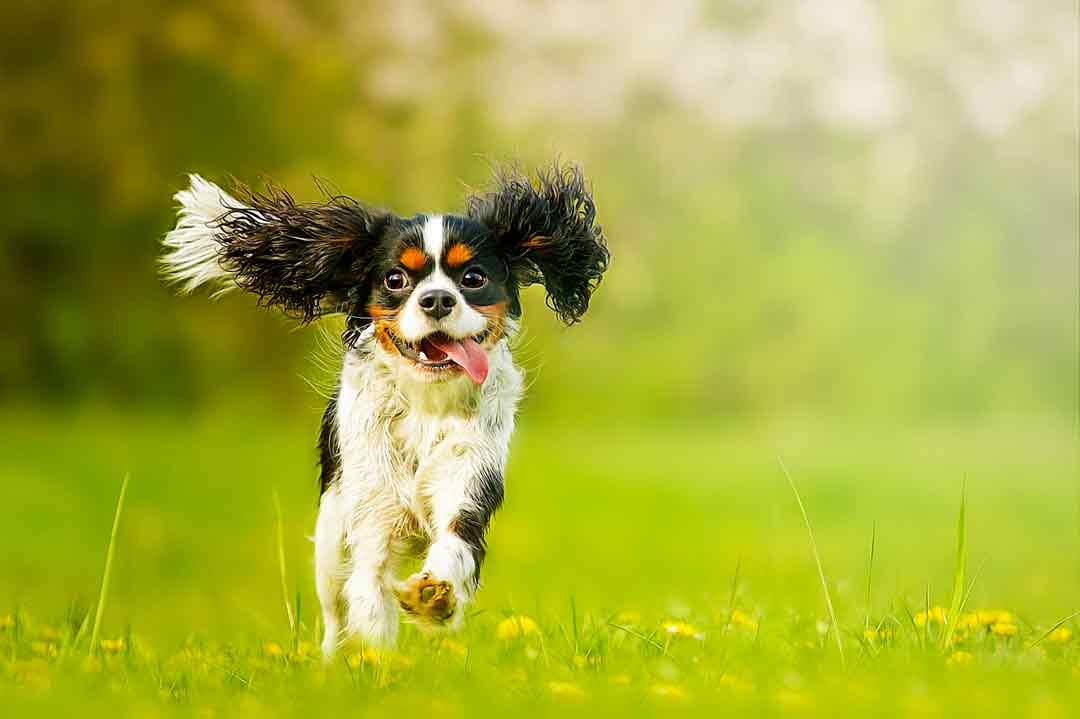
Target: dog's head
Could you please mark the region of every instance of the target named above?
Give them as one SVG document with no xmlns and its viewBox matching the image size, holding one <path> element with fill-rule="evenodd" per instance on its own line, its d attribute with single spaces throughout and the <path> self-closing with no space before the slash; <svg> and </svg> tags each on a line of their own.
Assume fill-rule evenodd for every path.
<svg viewBox="0 0 1080 719">
<path fill-rule="evenodd" d="M 488 353 L 506 334 L 509 322 L 521 316 L 520 291 L 525 286 L 541 282 L 547 290 L 549 305 L 567 325 L 579 321 L 610 259 L 600 226 L 595 221 L 595 205 L 578 168 L 556 168 L 539 174 L 535 183 L 515 172 L 500 173 L 490 191 L 469 197 L 464 214 L 400 216 L 361 205 L 348 197 L 331 197 L 323 204 L 297 205 L 289 194 L 275 186 L 260 194 L 239 187 L 239 201 L 195 176 L 191 189 L 177 194 L 181 207 L 178 227 L 166 237 L 165 271 L 189 290 L 212 280 L 250 290 L 263 302 L 310 321 L 326 313 L 345 312 L 347 320 L 346 342 L 353 342 L 367 330 L 375 332 L 376 350 L 423 380 L 438 381 L 466 375 L 479 385 L 487 377 Z"/>
</svg>

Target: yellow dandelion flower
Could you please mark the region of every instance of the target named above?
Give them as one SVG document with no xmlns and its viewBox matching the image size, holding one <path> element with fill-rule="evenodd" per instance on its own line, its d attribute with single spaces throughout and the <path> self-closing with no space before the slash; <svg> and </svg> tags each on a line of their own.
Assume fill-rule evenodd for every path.
<svg viewBox="0 0 1080 719">
<path fill-rule="evenodd" d="M 952 666 L 965 666 L 971 664 L 974 660 L 974 656 L 972 653 L 965 651 L 959 650 L 951 653 L 946 660 L 946 664 Z"/>
<path fill-rule="evenodd" d="M 122 637 L 117 639 L 104 639 L 100 641 L 100 646 L 103 652 L 110 654 L 117 654 L 123 651 L 125 647 L 125 641 Z"/>
<path fill-rule="evenodd" d="M 347 664 L 352 668 L 358 668 L 365 664 L 370 665 L 375 665 L 379 664 L 381 658 L 379 652 L 375 649 L 369 647 L 360 652 L 354 653 L 347 658 Z"/>
<path fill-rule="evenodd" d="M 8 615 L 0 616 L 0 631 L 5 631 L 14 627 L 15 622 L 14 618 L 11 614 L 6 614 Z"/>
<path fill-rule="evenodd" d="M 756 631 L 758 628 L 758 622 L 748 614 L 740 610 L 736 609 L 731 614 L 730 621 L 731 625 L 744 627 L 752 631 Z"/>
<path fill-rule="evenodd" d="M 617 674 L 610 677 L 610 682 L 615 685 L 622 686 L 628 686 L 631 684 L 632 680 L 631 676 L 627 674 Z"/>
<path fill-rule="evenodd" d="M 1067 627 L 1061 626 L 1051 632 L 1047 636 L 1047 640 L 1056 643 L 1064 643 L 1069 641 L 1073 637 L 1073 632 Z"/>
<path fill-rule="evenodd" d="M 881 635 L 880 631 L 873 627 L 868 627 L 864 629 L 863 636 L 866 641 L 871 642 L 878 640 Z"/>
<path fill-rule="evenodd" d="M 914 620 L 917 626 L 922 627 L 929 623 L 945 624 L 947 620 L 947 610 L 943 607 L 938 606 L 932 608 L 928 611 L 921 611 L 916 614 Z"/>
<path fill-rule="evenodd" d="M 794 709 L 806 707 L 810 705 L 810 699 L 804 693 L 794 689 L 780 689 L 775 696 L 776 702 L 784 707 Z"/>
<path fill-rule="evenodd" d="M 466 657 L 468 653 L 468 649 L 464 644 L 448 638 L 443 638 L 439 645 L 440 650 L 462 658 Z"/>
<path fill-rule="evenodd" d="M 650 693 L 658 697 L 675 700 L 682 700 L 688 697 L 684 688 L 677 685 L 658 683 L 653 685 L 649 689 Z"/>
<path fill-rule="evenodd" d="M 1018 627 L 1014 624 L 999 621 L 991 626 L 990 629 L 995 636 L 1004 638 L 1016 636 L 1018 633 Z"/>
<path fill-rule="evenodd" d="M 1009 624 L 1014 623 L 1014 617 L 1012 613 L 1006 610 L 994 609 L 995 610 L 979 609 L 974 614 L 976 623 L 981 626 L 989 627 L 996 623 L 1000 623 Z"/>
<path fill-rule="evenodd" d="M 595 667 L 602 665 L 602 657 L 597 654 L 592 654 L 588 655 L 575 655 L 572 660 L 575 667 L 581 669 L 591 666 Z"/>
<path fill-rule="evenodd" d="M 497 637 L 501 640 L 506 641 L 517 639 L 520 637 L 539 634 L 539 627 L 533 619 L 527 616 L 521 615 L 507 617 L 497 625 L 496 632 Z"/>
<path fill-rule="evenodd" d="M 674 620 L 668 620 L 662 624 L 663 630 L 672 636 L 699 639 L 703 639 L 704 635 L 699 632 L 694 626 L 686 622 Z"/>
<path fill-rule="evenodd" d="M 297 646 L 296 651 L 296 655 L 301 658 L 306 658 L 316 654 L 316 650 L 315 646 L 312 642 L 304 641 L 300 641 Z"/>
<path fill-rule="evenodd" d="M 723 675 L 719 681 L 720 685 L 738 692 L 743 692 L 752 691 L 754 688 L 754 684 L 750 682 L 731 675 Z"/>
<path fill-rule="evenodd" d="M 640 612 L 630 610 L 622 612 L 616 616 L 615 623 L 622 625 L 627 625 L 632 626 L 639 625 L 643 619 Z"/>
<path fill-rule="evenodd" d="M 572 699 L 580 699 L 585 697 L 586 693 L 580 687 L 573 683 L 569 682 L 553 681 L 547 683 L 548 690 L 555 696 Z"/>
<path fill-rule="evenodd" d="M 38 656 L 49 658 L 54 658 L 58 656 L 58 649 L 55 643 L 43 641 L 35 641 L 31 643 L 31 649 L 32 653 Z"/>
<path fill-rule="evenodd" d="M 266 655 L 274 657 L 279 657 L 284 655 L 284 651 L 280 644 L 273 642 L 267 642 L 263 648 Z"/>
<path fill-rule="evenodd" d="M 957 629 L 962 630 L 972 630 L 982 626 L 977 610 L 961 613 L 957 620 Z"/>
</svg>

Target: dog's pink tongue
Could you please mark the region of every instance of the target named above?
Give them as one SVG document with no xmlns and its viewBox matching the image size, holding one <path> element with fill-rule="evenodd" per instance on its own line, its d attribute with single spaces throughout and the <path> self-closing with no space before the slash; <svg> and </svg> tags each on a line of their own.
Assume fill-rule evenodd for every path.
<svg viewBox="0 0 1080 719">
<path fill-rule="evenodd" d="M 451 340 L 447 338 L 428 338 L 432 344 L 440 350 L 444 352 L 456 363 L 462 367 L 476 384 L 482 384 L 485 380 L 489 371 L 487 354 L 475 340 L 471 338 L 460 340 Z"/>
</svg>

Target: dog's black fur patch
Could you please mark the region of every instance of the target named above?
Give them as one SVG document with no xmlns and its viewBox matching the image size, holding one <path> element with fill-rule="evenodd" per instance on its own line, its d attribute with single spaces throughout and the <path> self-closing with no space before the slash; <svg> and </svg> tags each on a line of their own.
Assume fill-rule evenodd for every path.
<svg viewBox="0 0 1080 719">
<path fill-rule="evenodd" d="M 504 497 L 504 484 L 501 472 L 488 468 L 481 471 L 473 485 L 473 489 L 470 495 L 471 506 L 461 511 L 451 524 L 451 531 L 463 540 L 469 547 L 473 555 L 475 566 L 473 580 L 475 585 L 479 585 L 480 568 L 486 556 L 486 532 L 491 518 L 501 505 Z"/>
</svg>

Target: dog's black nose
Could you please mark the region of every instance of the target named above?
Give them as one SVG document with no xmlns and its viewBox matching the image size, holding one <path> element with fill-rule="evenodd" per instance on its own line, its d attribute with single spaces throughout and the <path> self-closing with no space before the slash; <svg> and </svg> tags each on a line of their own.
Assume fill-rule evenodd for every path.
<svg viewBox="0 0 1080 719">
<path fill-rule="evenodd" d="M 457 301 L 454 295 L 450 291 L 439 289 L 426 291 L 419 299 L 419 304 L 422 310 L 429 316 L 436 320 L 442 319 L 451 312 Z"/>
</svg>

